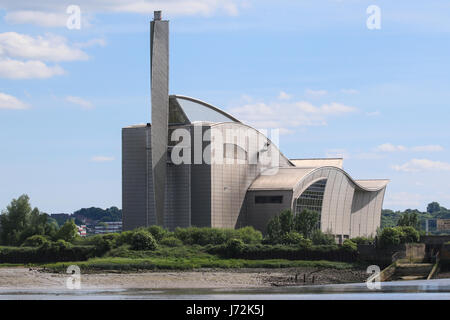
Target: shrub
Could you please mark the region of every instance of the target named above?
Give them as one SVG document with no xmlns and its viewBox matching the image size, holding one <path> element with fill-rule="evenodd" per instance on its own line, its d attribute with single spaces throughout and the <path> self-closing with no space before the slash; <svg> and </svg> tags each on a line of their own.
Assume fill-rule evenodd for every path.
<svg viewBox="0 0 450 320">
<path fill-rule="evenodd" d="M 95 256 L 95 247 L 91 246 L 73 246 L 69 243 L 60 241 L 54 242 L 49 241 L 37 248 L 33 247 L 6 247 L 0 248 L 0 261 L 3 263 L 38 263 L 64 261 L 84 261 Z"/>
<path fill-rule="evenodd" d="M 308 246 L 312 245 L 312 241 L 308 239 L 305 239 L 302 235 L 297 232 L 293 231 L 292 231 L 282 236 L 281 241 L 281 243 L 288 245 L 298 245 L 307 247 Z"/>
<path fill-rule="evenodd" d="M 410 243 L 419 242 L 420 236 L 419 232 L 413 227 L 411 226 L 401 226 L 403 227 L 398 227 L 401 231 L 402 232 L 401 236 L 401 242 L 404 243 Z"/>
<path fill-rule="evenodd" d="M 336 242 L 334 236 L 330 234 L 324 233 L 319 229 L 317 229 L 312 232 L 311 239 L 314 245 L 331 245 L 336 244 Z"/>
<path fill-rule="evenodd" d="M 398 228 L 391 227 L 387 227 L 382 230 L 379 239 L 379 243 L 381 247 L 387 247 L 393 245 L 397 245 L 401 244 L 403 235 L 402 234 L 401 230 Z"/>
<path fill-rule="evenodd" d="M 245 244 L 244 243 L 241 239 L 231 239 L 227 241 L 226 246 L 227 255 L 232 257 L 240 254 L 243 252 Z"/>
<path fill-rule="evenodd" d="M 397 245 L 407 243 L 411 243 L 418 242 L 420 238 L 420 234 L 414 227 L 410 226 L 401 226 L 399 227 L 392 227 L 384 228 L 381 232 L 379 238 L 379 243 L 380 247 L 385 247 L 393 245 Z"/>
<path fill-rule="evenodd" d="M 72 244 L 64 240 L 60 239 L 55 242 L 53 242 L 52 241 L 51 246 L 55 248 L 59 251 L 61 251 L 72 247 Z"/>
<path fill-rule="evenodd" d="M 351 241 L 357 244 L 370 244 L 374 242 L 374 240 L 373 238 L 361 237 L 354 237 L 356 238 L 352 238 Z"/>
<path fill-rule="evenodd" d="M 357 251 L 357 244 L 351 240 L 349 239 L 345 239 L 342 246 L 345 249 L 349 251 Z"/>
<path fill-rule="evenodd" d="M 203 246 L 208 245 L 217 245 L 226 243 L 229 240 L 234 238 L 242 240 L 245 243 L 259 243 L 262 239 L 262 234 L 251 227 L 247 227 L 235 230 L 233 229 L 228 229 L 210 228 L 206 227 L 202 228 L 196 227 L 191 227 L 187 228 L 176 228 L 174 234 L 175 237 L 181 240 L 184 244 L 191 245 L 199 245 Z"/>
<path fill-rule="evenodd" d="M 107 233 L 109 234 L 105 234 L 101 235 L 101 237 L 107 240 L 114 241 L 112 242 L 116 242 L 116 241 L 120 236 L 120 234 L 118 233 Z"/>
<path fill-rule="evenodd" d="M 173 236 L 163 238 L 160 242 L 160 244 L 163 245 L 171 247 L 175 247 L 182 246 L 183 244 L 183 242 L 179 239 Z"/>
<path fill-rule="evenodd" d="M 148 232 L 141 230 L 133 233 L 131 240 L 131 249 L 134 250 L 155 250 L 157 247 L 157 243 L 153 236 Z"/>
<path fill-rule="evenodd" d="M 240 239 L 245 243 L 248 244 L 253 244 L 260 243 L 262 240 L 262 234 L 260 231 L 256 230 L 251 226 L 247 226 L 236 230 L 233 230 L 234 236 L 235 238 Z"/>
<path fill-rule="evenodd" d="M 235 246 L 234 249 L 229 241 L 226 245 L 211 246 L 206 249 L 207 253 L 214 254 L 227 258 L 235 258 L 253 260 L 276 259 L 299 260 L 318 260 L 341 261 L 353 262 L 357 260 L 358 255 L 357 251 L 350 251 L 336 245 L 327 245 L 303 247 L 295 245 L 264 245 L 260 244 L 252 245 L 243 245 L 236 243 L 232 244 Z"/>
<path fill-rule="evenodd" d="M 115 241 L 116 246 L 120 246 L 126 244 L 130 244 L 131 246 L 132 238 L 134 231 L 124 231 L 122 232 L 121 232 Z"/>
<path fill-rule="evenodd" d="M 159 242 L 165 237 L 169 236 L 170 232 L 162 227 L 158 225 L 152 225 L 146 229 L 154 238 L 157 242 Z"/>
<path fill-rule="evenodd" d="M 95 246 L 97 255 L 102 255 L 116 246 L 116 241 L 119 237 L 119 235 L 111 234 L 107 234 L 103 235 L 96 235 L 92 237 L 91 236 L 90 243 Z"/>
<path fill-rule="evenodd" d="M 46 236 L 40 235 L 35 235 L 30 237 L 29 237 L 23 242 L 22 246 L 31 247 L 38 247 L 49 241 Z"/>
</svg>

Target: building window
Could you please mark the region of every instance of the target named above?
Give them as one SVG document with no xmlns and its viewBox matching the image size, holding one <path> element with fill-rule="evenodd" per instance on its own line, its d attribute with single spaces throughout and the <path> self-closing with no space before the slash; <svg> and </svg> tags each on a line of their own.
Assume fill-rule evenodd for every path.
<svg viewBox="0 0 450 320">
<path fill-rule="evenodd" d="M 325 190 L 327 180 L 323 179 L 316 182 L 307 188 L 295 202 L 295 214 L 298 214 L 304 210 L 308 210 L 317 212 L 320 216 L 322 210 L 323 198 Z"/>
<path fill-rule="evenodd" d="M 277 203 L 282 203 L 283 201 L 283 196 L 255 196 L 255 203 L 258 204 Z"/>
</svg>

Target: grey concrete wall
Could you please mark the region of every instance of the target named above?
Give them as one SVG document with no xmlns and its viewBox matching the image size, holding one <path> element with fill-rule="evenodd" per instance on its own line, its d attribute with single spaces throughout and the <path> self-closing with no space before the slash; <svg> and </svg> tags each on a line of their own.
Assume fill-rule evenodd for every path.
<svg viewBox="0 0 450 320">
<path fill-rule="evenodd" d="M 267 225 L 270 220 L 275 216 L 280 214 L 283 210 L 291 208 L 292 198 L 292 191 L 284 190 L 274 190 L 272 191 L 249 191 L 246 196 L 242 220 L 243 218 L 243 224 L 251 226 L 260 231 L 266 233 L 267 229 Z M 255 203 L 255 196 L 283 196 L 283 203 L 271 203 L 259 204 Z"/>
<path fill-rule="evenodd" d="M 167 179 L 166 190 L 165 205 L 164 226 L 170 230 L 173 230 L 177 227 L 189 227 L 191 224 L 191 168 L 189 164 L 179 165 L 168 164 L 167 169 Z"/>
<path fill-rule="evenodd" d="M 123 218 L 123 229 L 128 230 L 147 225 L 155 219 L 149 215 L 148 207 L 153 208 L 153 196 L 149 197 L 149 195 L 153 195 L 153 187 L 152 176 L 147 174 L 149 168 L 151 168 L 151 156 L 147 148 L 150 144 L 150 135 L 151 127 L 140 126 L 140 127 L 122 128 L 122 196 Z"/>
<path fill-rule="evenodd" d="M 191 225 L 199 227 L 211 227 L 211 192 L 212 188 L 211 167 L 203 158 L 202 163 L 198 164 L 193 163 L 190 167 L 191 169 L 191 202 L 192 206 L 191 219 Z M 206 157 L 210 157 L 211 155 L 210 149 L 207 147 L 211 138 L 207 133 L 211 126 L 201 126 L 201 134 L 203 137 L 206 133 L 206 139 L 202 140 L 202 151 Z M 192 139 L 191 144 L 194 145 L 194 134 L 191 134 Z M 191 126 L 191 132 L 195 131 Z"/>
</svg>

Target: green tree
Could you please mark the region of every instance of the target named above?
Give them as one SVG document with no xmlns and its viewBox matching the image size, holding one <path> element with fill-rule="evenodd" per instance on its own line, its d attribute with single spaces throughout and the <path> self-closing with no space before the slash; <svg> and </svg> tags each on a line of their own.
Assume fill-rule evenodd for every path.
<svg viewBox="0 0 450 320">
<path fill-rule="evenodd" d="M 55 236 L 56 240 L 63 240 L 68 242 L 72 242 L 76 238 L 78 230 L 78 229 L 73 219 L 70 219 L 65 222 L 63 226 L 59 229 Z"/>
<path fill-rule="evenodd" d="M 418 213 L 414 211 L 410 211 L 412 212 L 406 212 L 401 215 L 397 223 L 397 226 L 408 226 L 412 227 L 416 229 L 420 229 L 420 223 Z"/>
<path fill-rule="evenodd" d="M 387 247 L 391 245 L 397 245 L 401 243 L 401 240 L 402 236 L 401 231 L 396 228 L 389 227 L 382 229 L 379 239 L 379 243 L 381 247 Z"/>
<path fill-rule="evenodd" d="M 441 210 L 440 204 L 437 202 L 432 202 L 428 204 L 427 208 L 427 212 L 429 213 L 433 213 L 437 212 Z"/>
<path fill-rule="evenodd" d="M 335 238 L 332 234 L 328 233 L 323 233 L 320 229 L 317 229 L 313 230 L 311 235 L 311 239 L 314 245 L 331 245 L 336 244 Z"/>
<path fill-rule="evenodd" d="M 295 216 L 294 221 L 294 230 L 298 232 L 303 235 L 303 237 L 310 239 L 314 230 L 318 228 L 319 218 L 319 214 L 315 211 L 307 210 L 305 209 Z"/>
<path fill-rule="evenodd" d="M 281 231 L 283 235 L 288 233 L 292 231 L 293 229 L 293 215 L 291 210 L 290 209 L 286 209 L 281 212 L 279 216 L 280 225 Z"/>
<path fill-rule="evenodd" d="M 402 233 L 401 236 L 401 242 L 404 243 L 410 243 L 419 242 L 420 236 L 419 232 L 413 227 L 411 226 L 403 226 L 399 228 Z"/>
<path fill-rule="evenodd" d="M 268 237 L 270 242 L 274 243 L 279 242 L 283 234 L 281 227 L 280 220 L 278 216 L 274 216 L 268 223 L 267 227 L 267 231 Z"/>
<path fill-rule="evenodd" d="M 27 195 L 22 195 L 17 199 L 13 199 L 0 216 L 1 233 L 0 234 L 0 243 L 7 245 L 20 245 L 29 237 L 36 235 L 45 235 L 52 236 L 55 234 L 57 226 L 55 224 L 53 220 L 50 220 L 48 214 L 43 214 L 36 208 L 32 209 Z"/>
</svg>

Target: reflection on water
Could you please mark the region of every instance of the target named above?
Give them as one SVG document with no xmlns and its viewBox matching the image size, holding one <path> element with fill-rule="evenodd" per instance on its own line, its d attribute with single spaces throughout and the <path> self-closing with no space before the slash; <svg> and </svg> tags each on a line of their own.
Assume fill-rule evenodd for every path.
<svg viewBox="0 0 450 320">
<path fill-rule="evenodd" d="M 212 299 L 225 300 L 229 299 L 236 300 L 248 300 L 253 299 L 270 300 L 285 299 L 283 300 L 312 299 L 339 300 L 397 300 L 412 299 L 416 300 L 429 299 L 450 299 L 450 279 L 439 279 L 435 280 L 423 280 L 388 282 L 381 283 L 381 290 L 369 290 L 365 283 L 351 284 L 303 286 L 278 287 L 257 289 L 253 288 L 245 289 L 112 289 L 108 290 L 102 289 L 58 290 L 1 290 L 0 299 L 12 299 L 16 300 L 31 299 L 35 300 L 62 299 L 77 300 L 75 299 L 113 300 L 172 299 L 203 300 Z"/>
</svg>

